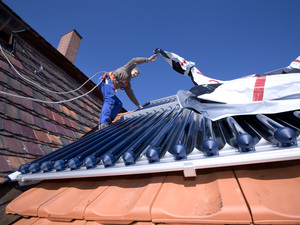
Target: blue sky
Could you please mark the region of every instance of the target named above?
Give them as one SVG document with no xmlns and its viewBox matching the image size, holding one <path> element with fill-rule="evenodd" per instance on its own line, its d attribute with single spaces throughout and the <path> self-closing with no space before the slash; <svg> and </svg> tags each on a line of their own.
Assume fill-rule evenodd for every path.
<svg viewBox="0 0 300 225">
<path fill-rule="evenodd" d="M 153 0 L 149 1 L 137 0 L 90 0 L 84 1 L 80 0 L 3 0 L 7 5 L 51 44 L 57 48 L 62 35 L 74 29 L 83 37 L 75 63 L 78 68 L 89 77 L 100 71 L 109 71 L 117 69 L 127 63 L 132 57 L 148 57 L 152 55 L 154 49 L 158 48 L 178 54 L 187 60 L 195 62 L 197 67 L 204 75 L 221 80 L 228 80 L 252 74 L 262 74 L 268 71 L 287 66 L 300 55 L 300 31 L 299 27 L 300 17 L 299 9 L 300 5 L 300 0 L 187 0 L 183 1 L 173 0 Z M 138 77 L 132 80 L 132 86 L 140 105 L 152 100 L 174 95 L 179 89 L 188 90 L 194 85 L 190 79 L 174 71 L 161 56 L 155 62 L 139 65 L 141 73 Z M 130 111 L 136 109 L 135 105 L 128 99 L 124 91 L 118 90 L 117 95 L 123 103 L 123 107 Z"/>
</svg>

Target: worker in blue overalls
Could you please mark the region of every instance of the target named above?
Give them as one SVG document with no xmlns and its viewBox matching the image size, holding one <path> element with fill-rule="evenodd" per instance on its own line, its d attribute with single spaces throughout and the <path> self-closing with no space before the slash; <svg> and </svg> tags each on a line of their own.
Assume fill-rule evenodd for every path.
<svg viewBox="0 0 300 225">
<path fill-rule="evenodd" d="M 140 74 L 140 70 L 136 68 L 136 65 L 148 62 L 154 62 L 157 58 L 156 54 L 148 58 L 134 58 L 127 63 L 127 64 L 120 68 L 114 71 L 110 72 L 104 74 L 101 79 L 105 79 L 104 80 L 99 88 L 103 95 L 103 100 L 104 100 L 101 112 L 98 129 L 102 129 L 110 124 L 115 118 L 122 108 L 122 103 L 118 97 L 114 94 L 117 92 L 117 89 L 123 89 L 126 93 L 130 100 L 140 109 L 142 108 L 135 96 L 131 87 L 130 80 L 134 78 Z"/>
</svg>

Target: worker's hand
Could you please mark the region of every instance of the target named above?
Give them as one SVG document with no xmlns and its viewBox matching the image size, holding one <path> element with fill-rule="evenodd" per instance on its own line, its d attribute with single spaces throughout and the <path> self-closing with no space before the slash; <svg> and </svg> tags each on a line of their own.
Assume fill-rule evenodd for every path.
<svg viewBox="0 0 300 225">
<path fill-rule="evenodd" d="M 155 54 L 150 57 L 148 59 L 149 62 L 153 62 L 157 59 L 158 55 L 156 54 Z"/>
<path fill-rule="evenodd" d="M 138 107 L 138 109 L 142 109 L 143 108 L 140 104 Z"/>
</svg>

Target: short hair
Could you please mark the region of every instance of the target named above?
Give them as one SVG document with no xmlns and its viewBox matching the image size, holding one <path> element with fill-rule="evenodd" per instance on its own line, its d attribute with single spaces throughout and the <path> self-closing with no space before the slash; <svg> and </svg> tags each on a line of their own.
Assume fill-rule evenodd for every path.
<svg viewBox="0 0 300 225">
<path fill-rule="evenodd" d="M 138 71 L 138 74 L 140 74 L 140 70 L 141 69 L 135 68 L 131 71 L 136 70 Z"/>
</svg>

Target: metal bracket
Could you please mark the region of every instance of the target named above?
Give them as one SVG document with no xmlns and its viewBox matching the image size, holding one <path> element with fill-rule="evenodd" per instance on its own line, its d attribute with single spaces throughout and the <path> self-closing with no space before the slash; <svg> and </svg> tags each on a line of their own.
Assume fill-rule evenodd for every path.
<svg viewBox="0 0 300 225">
<path fill-rule="evenodd" d="M 195 168 L 193 164 L 193 162 L 186 162 L 188 163 L 184 163 L 183 172 L 185 177 L 196 177 L 196 173 Z"/>
</svg>

